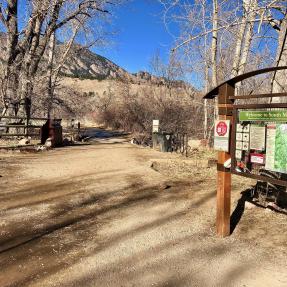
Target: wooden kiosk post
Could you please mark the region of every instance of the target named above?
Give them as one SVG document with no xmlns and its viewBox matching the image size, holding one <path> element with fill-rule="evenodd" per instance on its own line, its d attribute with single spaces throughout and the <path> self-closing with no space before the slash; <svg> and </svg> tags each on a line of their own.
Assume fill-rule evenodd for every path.
<svg viewBox="0 0 287 287">
<path fill-rule="evenodd" d="M 231 199 L 231 173 L 229 168 L 224 168 L 224 163 L 231 158 L 229 148 L 229 152 L 220 151 L 218 152 L 217 175 L 217 216 L 216 220 L 217 234 L 222 237 L 230 235 L 230 221 Z M 234 96 L 234 86 L 226 83 L 219 88 L 218 99 L 218 108 L 219 120 L 230 120 L 231 124 L 232 124 L 232 114 L 233 102 L 228 98 Z"/>
</svg>

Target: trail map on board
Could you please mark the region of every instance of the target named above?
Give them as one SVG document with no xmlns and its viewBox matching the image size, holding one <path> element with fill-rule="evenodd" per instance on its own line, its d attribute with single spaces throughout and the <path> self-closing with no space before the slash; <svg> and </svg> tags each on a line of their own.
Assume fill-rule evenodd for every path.
<svg viewBox="0 0 287 287">
<path fill-rule="evenodd" d="M 271 124 L 267 126 L 266 160 L 265 168 L 269 170 L 277 171 L 283 173 L 287 173 L 287 124 L 279 124 L 275 125 Z"/>
</svg>

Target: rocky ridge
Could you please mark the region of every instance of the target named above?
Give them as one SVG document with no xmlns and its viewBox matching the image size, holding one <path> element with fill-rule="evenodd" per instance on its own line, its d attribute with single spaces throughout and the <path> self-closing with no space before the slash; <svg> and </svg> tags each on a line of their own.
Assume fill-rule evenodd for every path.
<svg viewBox="0 0 287 287">
<path fill-rule="evenodd" d="M 148 72 L 144 71 L 140 71 L 136 73 L 130 73 L 116 64 L 110 60 L 102 56 L 97 54 L 86 48 L 80 45 L 76 44 L 72 46 L 70 55 L 66 61 L 62 69 L 62 75 L 67 77 L 83 79 L 100 80 L 120 80 L 138 84 L 145 83 L 160 85 L 164 84 L 168 81 L 163 77 L 158 77 L 153 75 Z M 5 33 L 0 33 L 0 62 L 4 61 L 6 36 Z M 56 62 L 57 60 L 57 55 L 63 54 L 62 44 L 58 42 L 56 49 Z M 174 81 L 173 84 L 177 83 L 177 86 L 181 86 L 185 84 L 181 81 Z M 46 58 L 44 55 L 44 59 Z"/>
</svg>

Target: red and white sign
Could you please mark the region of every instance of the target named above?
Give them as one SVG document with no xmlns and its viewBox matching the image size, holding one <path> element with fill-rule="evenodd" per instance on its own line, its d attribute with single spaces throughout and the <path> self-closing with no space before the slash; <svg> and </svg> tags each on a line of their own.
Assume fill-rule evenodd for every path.
<svg viewBox="0 0 287 287">
<path fill-rule="evenodd" d="M 251 163 L 263 164 L 265 163 L 265 159 L 263 154 L 253 153 L 250 155 L 250 159 Z"/>
<path fill-rule="evenodd" d="M 214 148 L 217 150 L 222 151 L 229 152 L 229 144 L 230 124 L 230 120 L 218 120 L 215 122 L 214 137 Z"/>
<path fill-rule="evenodd" d="M 216 132 L 218 136 L 224 136 L 226 135 L 228 131 L 228 127 L 225 121 L 219 121 L 218 123 L 217 121 L 216 128 Z"/>
</svg>

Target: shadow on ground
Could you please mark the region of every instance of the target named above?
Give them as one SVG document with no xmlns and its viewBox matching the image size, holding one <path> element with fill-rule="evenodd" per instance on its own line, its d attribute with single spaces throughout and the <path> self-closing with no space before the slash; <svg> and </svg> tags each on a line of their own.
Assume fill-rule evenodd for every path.
<svg viewBox="0 0 287 287">
<path fill-rule="evenodd" d="M 171 180 L 159 185 L 155 183 L 148 186 L 144 180 L 144 174 L 125 174 L 126 185 L 118 187 L 116 184 L 107 190 L 102 184 L 109 181 L 112 174 L 115 183 L 123 177 L 120 170 L 114 169 L 107 173 L 97 173 L 97 185 L 93 185 L 93 173 L 59 180 L 54 182 L 41 182 L 32 186 L 21 188 L 12 194 L 7 191 L 1 194 L 1 219 L 5 219 L 7 214 L 12 215 L 16 212 L 17 217 L 6 224 L 1 225 L 0 242 L 0 286 L 31 286 L 36 283 L 40 286 L 106 286 L 107 282 L 112 286 L 118 286 L 119 282 L 129 282 L 131 286 L 149 286 L 153 283 L 158 286 L 229 286 L 231 282 L 255 268 L 256 255 L 244 263 L 240 259 L 241 249 L 237 241 L 222 241 L 214 236 L 215 203 L 214 179 Z M 244 223 L 246 213 L 245 202 L 249 200 L 247 194 L 243 192 L 231 217 L 232 233 L 243 222 L 243 232 L 246 225 L 251 230 L 256 228 L 256 220 L 248 217 L 248 223 Z M 211 265 L 217 267 L 221 272 L 210 282 Z M 231 258 L 231 263 L 227 267 L 221 264 L 227 258 Z M 133 224 L 124 224 L 128 218 L 136 218 Z M 137 245 L 140 238 L 144 238 L 144 243 L 133 248 L 133 244 Z M 119 255 L 113 252 L 120 249 L 124 251 Z M 249 237 L 251 243 L 255 242 L 254 237 Z M 119 229 L 116 223 L 121 220 L 121 225 Z M 111 233 L 103 233 L 106 229 Z M 249 249 L 244 251 L 250 253 Z"/>
<path fill-rule="evenodd" d="M 189 190 L 190 183 L 178 182 L 169 183 L 169 188 L 164 190 L 158 186 L 141 187 L 142 183 L 141 178 L 131 177 L 131 185 L 121 189 L 116 189 L 110 192 L 103 192 L 96 190 L 85 195 L 81 200 L 74 203 L 71 196 L 82 193 L 78 190 L 74 193 L 66 193 L 75 183 L 74 178 L 64 186 L 58 182 L 50 184 L 48 190 L 43 186 L 37 186 L 32 190 L 19 190 L 18 195 L 28 197 L 38 190 L 45 189 L 44 193 L 53 193 L 57 190 L 63 192 L 59 196 L 32 202 L 32 208 L 46 204 L 56 199 L 60 203 L 53 206 L 48 212 L 44 220 L 35 218 L 14 227 L 14 232 L 9 232 L 7 236 L 2 236 L 1 243 L 0 263 L 2 276 L 0 275 L 0 286 L 29 286 L 31 282 L 43 278 L 77 263 L 84 258 L 103 251 L 124 241 L 184 217 L 193 209 L 201 206 L 214 197 L 214 193 L 202 195 L 193 199 L 183 210 L 172 212 L 166 215 L 163 214 L 150 222 L 138 225 L 124 232 L 115 234 L 103 241 L 94 234 L 98 227 L 109 222 L 127 210 L 141 206 L 146 206 L 147 212 L 152 205 L 186 200 L 187 196 L 191 196 L 199 189 Z M 175 244 L 181 244 L 176 240 L 155 248 L 161 250 L 171 248 Z M 96 247 L 87 254 L 84 247 L 92 239 Z M 8 210 L 29 206 L 28 202 L 23 205 L 12 207 Z M 86 186 L 88 181 L 78 182 L 79 186 Z M 81 278 L 72 286 L 81 286 Z M 68 241 L 61 242 L 67 237 Z M 35 225 L 39 227 L 34 229 Z"/>
</svg>

